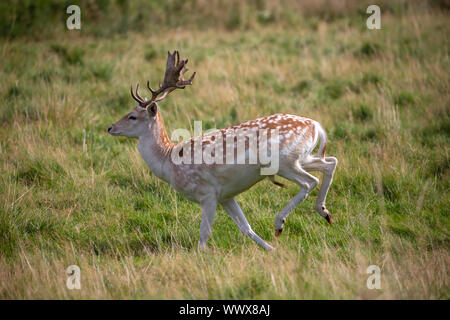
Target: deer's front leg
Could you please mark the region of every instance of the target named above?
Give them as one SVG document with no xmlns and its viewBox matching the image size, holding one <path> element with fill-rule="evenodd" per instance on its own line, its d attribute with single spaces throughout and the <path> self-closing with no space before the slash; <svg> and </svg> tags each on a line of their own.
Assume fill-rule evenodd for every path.
<svg viewBox="0 0 450 320">
<path fill-rule="evenodd" d="M 247 236 L 254 241 L 263 248 L 268 251 L 274 250 L 274 248 L 268 244 L 262 239 L 253 231 L 241 209 L 237 203 L 234 198 L 221 202 L 223 207 L 238 227 L 243 234 Z"/>
<path fill-rule="evenodd" d="M 200 228 L 200 238 L 198 246 L 200 250 L 204 250 L 206 248 L 206 244 L 209 237 L 214 220 L 217 204 L 216 199 L 209 199 L 201 203 L 202 212 L 202 216 Z"/>
</svg>

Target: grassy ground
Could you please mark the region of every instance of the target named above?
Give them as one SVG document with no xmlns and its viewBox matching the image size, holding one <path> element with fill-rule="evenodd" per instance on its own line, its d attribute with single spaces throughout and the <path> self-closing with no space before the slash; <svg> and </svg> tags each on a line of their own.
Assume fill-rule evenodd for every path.
<svg viewBox="0 0 450 320">
<path fill-rule="evenodd" d="M 450 230 L 449 159 L 449 12 L 427 7 L 382 11 L 382 30 L 366 30 L 364 7 L 336 17 L 311 15 L 287 21 L 263 11 L 254 21 L 230 14 L 219 27 L 168 28 L 154 33 L 132 31 L 107 37 L 85 36 L 63 31 L 60 36 L 36 41 L 30 38 L 2 39 L 0 50 L 0 197 L 0 299 L 140 298 L 325 299 L 346 298 L 449 299 Z M 317 190 L 289 216 L 282 237 L 274 238 L 274 220 L 278 211 L 294 196 L 298 187 L 286 181 L 289 189 L 279 189 L 266 180 L 237 198 L 255 232 L 276 247 L 275 253 L 266 253 L 242 235 L 220 207 L 206 253 L 197 253 L 201 210 L 152 175 L 137 151 L 137 140 L 110 137 L 105 129 L 133 107 L 128 85 L 150 79 L 154 85 L 162 77 L 166 52 L 177 48 L 197 73 L 194 85 L 169 97 L 160 104 L 167 129 L 192 128 L 194 120 L 203 120 L 204 129 L 222 127 L 277 112 L 294 113 L 321 121 L 329 136 L 328 154 L 340 159 L 326 205 L 335 219 L 331 227 L 313 209 Z M 65 269 L 72 263 L 81 267 L 81 290 L 67 290 Z M 368 265 L 381 267 L 381 290 L 369 290 L 366 285 Z"/>
</svg>

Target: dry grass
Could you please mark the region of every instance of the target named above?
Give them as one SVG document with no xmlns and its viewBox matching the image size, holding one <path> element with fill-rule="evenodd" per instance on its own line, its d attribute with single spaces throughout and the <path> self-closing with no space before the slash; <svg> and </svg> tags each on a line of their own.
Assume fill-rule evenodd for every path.
<svg viewBox="0 0 450 320">
<path fill-rule="evenodd" d="M 399 243 L 397 248 L 402 252 L 402 258 L 394 258 L 392 252 L 386 251 L 375 257 L 368 257 L 358 243 L 350 243 L 355 249 L 351 255 L 343 259 L 338 250 L 328 247 L 323 250 L 320 258 L 281 248 L 274 254 L 266 254 L 252 245 L 239 252 L 214 248 L 207 253 L 192 252 L 180 247 L 175 247 L 166 252 L 153 253 L 149 251 L 143 261 L 136 261 L 135 257 L 118 254 L 112 257 L 100 257 L 95 254 L 77 255 L 74 247 L 66 249 L 61 257 L 47 256 L 38 251 L 34 253 L 22 248 L 15 263 L 11 264 L 1 261 L 3 266 L 0 275 L 3 280 L 1 286 L 1 298 L 39 299 L 116 299 L 131 298 L 162 299 L 324 299 L 424 299 L 447 299 L 449 251 L 442 249 L 426 251 L 419 255 L 415 248 L 406 248 Z M 64 285 L 67 278 L 64 271 L 73 261 L 76 254 L 76 263 L 82 270 L 82 290 L 68 290 Z M 366 285 L 368 275 L 365 269 L 375 261 L 381 267 L 381 290 L 369 290 Z"/>
</svg>

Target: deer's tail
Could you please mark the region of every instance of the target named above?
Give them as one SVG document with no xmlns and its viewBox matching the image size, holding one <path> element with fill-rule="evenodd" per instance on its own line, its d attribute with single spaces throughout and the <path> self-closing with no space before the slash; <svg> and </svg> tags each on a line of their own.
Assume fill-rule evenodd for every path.
<svg viewBox="0 0 450 320">
<path fill-rule="evenodd" d="M 325 153 L 327 145 L 327 137 L 326 133 L 322 127 L 319 123 L 316 124 L 316 128 L 318 131 L 318 136 L 320 140 L 320 143 L 318 151 L 317 156 L 322 158 L 322 160 L 325 156 Z"/>
<path fill-rule="evenodd" d="M 275 180 L 275 176 L 273 175 L 272 175 L 268 177 L 271 182 L 278 186 L 283 188 L 287 188 L 286 185 Z"/>
</svg>

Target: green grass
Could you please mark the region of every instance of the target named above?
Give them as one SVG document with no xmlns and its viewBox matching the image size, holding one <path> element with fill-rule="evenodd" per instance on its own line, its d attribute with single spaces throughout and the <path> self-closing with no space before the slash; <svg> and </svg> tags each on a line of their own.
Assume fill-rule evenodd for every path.
<svg viewBox="0 0 450 320">
<path fill-rule="evenodd" d="M 56 299 L 87 298 L 317 299 L 388 298 L 449 299 L 450 227 L 449 96 L 448 15 L 433 7 L 412 8 L 391 4 L 382 15 L 382 31 L 366 30 L 364 9 L 355 5 L 341 12 L 336 1 L 328 11 L 304 4 L 298 11 L 282 11 L 280 6 L 256 8 L 234 4 L 236 8 L 205 8 L 204 14 L 217 18 L 218 26 L 213 27 L 210 18 L 198 19 L 189 27 L 180 29 L 174 16 L 154 32 L 127 30 L 101 30 L 101 36 L 61 30 L 56 39 L 32 39 L 18 35 L 1 42 L 0 59 L 0 197 L 0 298 Z M 335 221 L 331 227 L 313 210 L 317 189 L 288 217 L 282 237 L 274 238 L 274 217 L 297 192 L 296 186 L 284 180 L 289 189 L 279 189 L 266 180 L 237 198 L 255 232 L 278 249 L 268 254 L 242 235 L 221 207 L 218 211 L 207 253 L 197 253 L 201 210 L 151 174 L 138 153 L 136 140 L 110 137 L 105 130 L 134 106 L 128 86 L 148 80 L 155 86 L 162 78 L 167 50 L 177 49 L 189 59 L 189 69 L 198 72 L 193 86 L 173 94 L 159 105 L 169 134 L 178 127 L 193 130 L 193 120 L 203 120 L 204 128 L 223 127 L 277 112 L 297 114 L 320 121 L 329 135 L 327 153 L 340 159 L 326 203 Z M 65 287 L 67 266 L 74 264 L 81 267 L 82 289 L 71 291 Z M 381 267 L 381 290 L 366 289 L 367 267 L 373 264 Z"/>
</svg>

